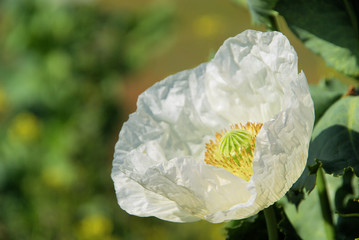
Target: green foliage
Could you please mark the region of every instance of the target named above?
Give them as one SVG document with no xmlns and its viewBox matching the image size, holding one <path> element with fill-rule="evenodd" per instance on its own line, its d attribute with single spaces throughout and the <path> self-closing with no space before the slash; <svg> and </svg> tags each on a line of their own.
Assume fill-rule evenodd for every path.
<svg viewBox="0 0 359 240">
<path fill-rule="evenodd" d="M 321 208 L 317 188 L 314 188 L 310 194 L 305 194 L 305 200 L 301 202 L 298 206 L 291 204 L 284 198 L 280 199 L 280 204 L 283 206 L 288 217 L 293 226 L 302 239 L 315 239 L 317 240 L 326 239 L 325 229 L 322 217 Z M 328 176 L 326 178 L 328 186 L 329 197 L 332 201 L 334 198 L 335 191 L 340 185 L 340 178 L 335 177 L 326 175 Z"/>
<path fill-rule="evenodd" d="M 189 232 L 195 224 L 181 226 L 182 231 L 172 234 L 178 225 L 167 223 L 154 218 L 141 219 L 123 215 L 117 204 L 110 175 L 114 141 L 118 131 L 118 124 L 123 120 L 120 98 L 123 77 L 141 66 L 166 43 L 171 29 L 172 7 L 158 5 L 139 13 L 104 9 L 95 3 L 82 3 L 76 1 L 16 0 L 5 0 L 0 2 L 0 128 L 0 239 L 144 239 L 193 239 Z M 347 88 L 333 78 L 310 88 L 315 107 L 316 124 L 309 152 L 308 167 L 301 178 L 287 194 L 288 199 L 295 203 L 297 208 L 284 203 L 288 218 L 282 207 L 275 207 L 280 239 L 300 239 L 293 225 L 304 239 L 322 237 L 318 200 L 313 193 L 299 206 L 305 194 L 303 188 L 310 192 L 314 188 L 316 168 L 321 164 L 327 173 L 344 176 L 336 179 L 341 184 L 329 183 L 335 204 L 338 236 L 342 239 L 358 238 L 359 198 L 358 180 L 359 172 L 359 96 L 341 97 Z M 273 27 L 273 19 L 278 12 L 284 16 L 289 26 L 308 48 L 323 57 L 330 66 L 351 76 L 359 77 L 358 4 L 355 0 L 306 1 L 274 0 L 247 0 L 254 23 Z M 227 229 L 227 239 L 266 239 L 267 233 L 263 212 L 247 219 L 229 222 Z M 243 5 L 244 0 L 232 0 Z"/>
<path fill-rule="evenodd" d="M 359 128 L 359 108 L 359 96 L 348 96 L 340 99 L 327 109 L 316 125 L 313 132 L 312 139 L 309 150 L 308 168 L 303 175 L 295 185 L 292 190 L 287 193 L 288 200 L 295 204 L 299 213 L 290 213 L 290 218 L 295 219 L 299 216 L 298 221 L 293 222 L 297 229 L 303 228 L 304 220 L 310 218 L 308 214 L 318 206 L 317 199 L 313 200 L 313 193 L 301 204 L 302 208 L 298 207 L 299 203 L 304 199 L 303 187 L 309 192 L 312 191 L 315 185 L 315 176 L 317 168 L 321 165 L 327 173 L 331 173 L 337 175 L 343 175 L 343 183 L 341 187 L 334 187 L 333 183 L 330 184 L 332 193 L 337 188 L 335 196 L 335 204 L 336 210 L 339 214 L 336 225 L 336 230 L 340 239 L 351 239 L 358 234 L 355 226 L 358 226 L 359 212 L 358 195 L 358 183 L 354 189 L 352 185 L 352 180 L 357 178 L 352 175 L 353 170 L 358 177 L 359 163 L 358 147 L 359 145 L 359 136 L 358 132 Z M 333 195 L 330 199 L 334 200 Z"/>
<path fill-rule="evenodd" d="M 277 216 L 279 216 L 278 227 L 282 237 L 282 239 L 293 240 L 300 240 L 301 238 L 298 234 L 296 230 L 293 226 L 286 214 L 283 207 L 279 206 L 277 210 Z"/>
<path fill-rule="evenodd" d="M 320 217 L 321 211 L 318 198 L 315 187 L 317 170 L 322 166 L 327 173 L 337 175 L 329 183 L 330 199 L 334 200 L 335 193 L 335 208 L 337 213 L 334 224 L 338 239 L 353 239 L 359 236 L 358 228 L 359 222 L 358 180 L 359 172 L 359 99 L 358 88 L 352 96 L 344 96 L 348 87 L 334 79 L 322 80 L 317 86 L 311 86 L 310 90 L 314 103 L 316 120 L 309 151 L 307 166 L 302 175 L 286 195 L 288 201 L 296 205 L 284 204 L 290 220 L 304 239 L 325 239 L 324 226 Z M 277 12 L 284 17 L 289 27 L 294 33 L 309 49 L 323 58 L 329 66 L 345 74 L 359 79 L 359 2 L 354 0 L 333 0 L 325 1 L 319 0 L 309 1 L 301 0 L 297 1 L 285 0 L 247 0 L 254 24 L 263 24 L 270 30 L 277 30 L 275 19 Z M 239 4 L 244 5 L 243 1 L 235 0 Z M 330 213 L 330 209 L 326 209 L 325 213 Z M 256 225 L 258 221 L 255 221 L 251 224 Z"/>
<path fill-rule="evenodd" d="M 265 218 L 263 212 L 261 212 L 256 215 L 242 220 L 234 220 L 229 222 L 226 226 L 227 235 L 226 240 L 241 240 L 250 239 L 257 240 L 267 239 L 267 230 Z M 278 235 L 279 239 L 286 239 L 290 240 L 301 239 L 293 227 L 285 213 L 283 208 L 276 205 L 271 206 L 274 208 L 277 221 L 278 231 L 279 229 Z"/>
<path fill-rule="evenodd" d="M 354 236 L 359 236 L 357 227 L 359 223 L 358 210 L 358 204 L 357 200 L 359 196 L 359 178 L 356 178 L 351 170 L 346 170 L 344 174 L 343 178 L 326 175 L 326 177 L 329 199 L 332 204 L 335 227 L 338 239 L 354 239 Z M 285 212 L 300 236 L 304 239 L 326 239 L 323 221 L 321 217 L 321 211 L 317 189 L 315 188 L 310 194 L 305 196 L 305 201 L 302 201 L 300 205 L 296 207 L 288 203 L 284 198 L 279 202 L 284 206 Z"/>
<path fill-rule="evenodd" d="M 252 22 L 257 25 L 263 24 L 269 28 L 273 28 L 273 19 L 277 14 L 277 12 L 273 10 L 278 0 L 247 0 L 246 2 L 242 0 L 231 0 L 234 2 L 240 5 L 248 7 L 251 14 Z"/>
<path fill-rule="evenodd" d="M 339 71 L 351 76 L 359 77 L 359 30 L 358 25 L 359 3 L 355 0 L 346 0 L 342 1 L 336 0 L 325 1 L 319 0 L 310 1 L 302 0 L 297 1 L 285 0 L 248 0 L 248 6 L 251 13 L 252 19 L 255 24 L 263 24 L 272 30 L 276 30 L 274 17 L 276 16 L 277 12 L 284 17 L 289 27 L 304 44 L 313 52 L 323 57 L 327 64 Z"/>
<path fill-rule="evenodd" d="M 324 79 L 317 85 L 311 85 L 310 88 L 311 95 L 314 103 L 315 113 L 315 125 L 316 125 L 328 108 L 332 105 L 344 95 L 347 89 L 347 86 L 335 79 Z M 299 179 L 297 181 L 287 193 L 286 195 L 289 201 L 297 206 L 297 207 L 304 198 L 305 194 L 304 189 L 308 192 L 311 192 L 315 186 L 316 176 L 316 172 L 319 166 L 313 157 L 309 155 L 306 168 Z M 314 148 L 313 147 L 311 142 L 310 149 Z"/>
<path fill-rule="evenodd" d="M 267 234 L 264 215 L 261 211 L 261 213 L 243 220 L 235 220 L 231 221 L 227 224 L 225 228 L 227 232 L 227 236 L 226 238 L 227 240 L 242 239 L 248 239 L 250 238 L 256 240 L 262 239 L 266 239 L 267 238 Z M 255 236 L 252 232 L 256 232 Z"/>
<path fill-rule="evenodd" d="M 358 3 L 354 0 L 347 0 L 343 1 L 333 0 L 327 1 L 317 0 L 311 1 L 301 0 L 297 1 L 285 0 L 279 0 L 275 8 L 285 19 L 289 27 L 306 46 L 315 53 L 323 57 L 328 65 L 345 74 L 353 76 L 359 76 L 359 46 L 358 23 L 358 10 L 356 13 L 353 7 L 358 7 Z"/>
<path fill-rule="evenodd" d="M 319 121 L 316 126 L 313 132 L 313 140 L 310 146 L 309 153 L 309 158 L 318 160 L 322 163 L 323 167 L 327 173 L 340 174 L 341 176 L 346 168 L 352 168 L 357 176 L 359 176 L 359 152 L 358 148 L 359 144 L 359 97 L 350 96 L 341 99 L 330 107 Z"/>
<path fill-rule="evenodd" d="M 318 85 L 310 85 L 310 92 L 314 103 L 315 113 L 315 122 L 319 122 L 318 121 L 329 107 L 342 96 L 343 96 L 346 91 L 348 87 L 347 86 L 336 79 L 325 79 L 320 81 Z"/>
<path fill-rule="evenodd" d="M 2 48 L 0 55 L 0 233 L 0 239 L 98 239 L 141 238 L 139 233 L 130 233 L 123 227 L 127 220 L 119 217 L 120 213 L 110 176 L 113 147 L 122 117 L 120 98 L 123 76 L 143 65 L 146 60 L 157 51 L 159 44 L 170 31 L 172 11 L 159 7 L 138 14 L 117 10 L 105 11 L 98 5 L 67 1 L 27 0 L 11 1 L 13 0 L 0 1 L 0 44 Z"/>
<path fill-rule="evenodd" d="M 139 67 L 143 65 L 143 64 L 154 51 L 154 50 L 159 50 L 157 43 L 166 35 L 167 37 L 167 42 L 171 37 L 167 34 L 171 25 L 171 17 L 173 13 L 173 9 L 168 5 L 164 5 L 162 6 L 156 6 L 148 11 L 141 14 L 136 18 L 138 21 L 137 25 L 129 32 L 124 43 L 123 50 L 125 50 L 125 57 L 127 58 L 126 62 L 127 62 L 132 66 Z M 162 41 L 164 45 L 166 41 Z"/>
<path fill-rule="evenodd" d="M 350 170 L 346 170 L 343 176 L 342 184 L 337 190 L 335 196 L 335 204 L 338 217 L 337 230 L 339 239 L 353 239 L 359 236 L 359 228 L 358 230 L 359 222 L 359 181 L 353 176 L 353 172 Z"/>
</svg>

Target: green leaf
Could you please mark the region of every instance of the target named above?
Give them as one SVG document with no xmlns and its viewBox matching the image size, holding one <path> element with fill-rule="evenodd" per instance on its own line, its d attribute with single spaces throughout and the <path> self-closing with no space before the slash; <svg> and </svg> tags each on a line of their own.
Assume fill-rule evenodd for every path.
<svg viewBox="0 0 359 240">
<path fill-rule="evenodd" d="M 249 239 L 254 240 L 260 240 L 268 238 L 267 233 L 267 229 L 265 219 L 263 212 L 261 212 L 256 215 L 246 219 L 240 220 L 235 220 L 231 221 L 226 225 L 225 229 L 227 232 L 226 240 L 245 240 Z M 283 208 L 277 205 L 273 205 L 275 213 L 277 220 L 278 231 L 279 229 L 278 235 L 279 239 L 297 240 L 301 239 L 292 225 L 285 213 Z"/>
<path fill-rule="evenodd" d="M 272 25 L 271 18 L 278 14 L 273 9 L 276 4 L 278 0 L 249 0 L 247 1 L 249 9 L 249 10 L 251 14 L 252 20 L 253 23 L 257 25 L 263 24 L 267 26 L 271 26 Z"/>
<path fill-rule="evenodd" d="M 289 220 L 292 224 L 301 238 L 306 239 L 325 240 L 326 237 L 323 220 L 321 216 L 321 211 L 319 203 L 319 199 L 316 187 L 309 195 L 305 194 L 305 201 L 302 201 L 300 205 L 296 207 L 292 204 L 289 204 L 286 198 L 282 198 L 279 202 L 284 208 Z M 326 175 L 326 178 L 328 185 L 329 198 L 332 199 L 334 198 L 335 189 L 340 185 L 341 179 L 337 177 Z"/>
<path fill-rule="evenodd" d="M 302 200 L 304 200 L 306 191 L 308 193 L 309 193 L 314 189 L 316 182 L 316 173 L 320 166 L 321 168 L 321 163 L 309 158 L 305 169 L 300 177 L 296 182 L 286 194 L 287 200 L 296 206 L 297 209 Z"/>
<path fill-rule="evenodd" d="M 317 0 L 310 1 L 304 0 L 299 0 L 295 1 L 287 0 L 279 0 L 275 8 L 285 19 L 289 27 L 303 42 L 309 49 L 323 57 L 328 65 L 345 74 L 353 76 L 359 76 L 359 45 L 357 20 L 359 18 L 353 10 L 353 5 L 357 4 L 354 0 L 350 1 L 328 0 L 329 1 Z"/>
<path fill-rule="evenodd" d="M 339 168 L 337 175 L 351 164 L 345 164 L 346 159 L 352 159 L 355 165 L 356 160 L 352 158 L 349 152 L 345 152 L 338 156 L 339 152 L 337 147 L 346 147 L 351 148 L 351 153 L 357 151 L 348 135 L 345 135 L 350 132 L 346 127 L 345 119 L 349 116 L 348 113 L 341 113 L 336 110 L 345 111 L 345 109 L 338 105 L 334 110 L 329 106 L 340 97 L 345 90 L 346 86 L 337 81 L 331 80 L 324 80 L 319 83 L 318 86 L 312 86 L 310 90 L 314 101 L 317 125 L 314 130 L 312 138 L 313 140 L 310 144 L 307 165 L 301 176 L 287 193 L 286 196 L 289 202 L 293 203 L 298 207 L 300 203 L 304 198 L 305 192 L 311 192 L 315 186 L 316 172 L 319 166 L 323 164 L 326 172 L 333 173 L 333 168 Z M 342 126 L 333 126 L 325 130 L 319 138 L 315 139 L 319 131 L 324 130 L 324 123 L 332 120 L 334 121 L 333 125 L 336 124 L 334 116 L 338 118 L 343 117 Z M 344 134 L 344 138 L 342 139 L 335 134 L 340 133 Z M 353 133 L 353 140 L 357 141 L 357 134 Z M 343 159 L 340 158 L 347 154 L 348 156 Z M 329 113 L 323 113 L 329 108 Z M 342 141 L 345 137 L 347 141 Z M 322 116 L 326 119 L 321 120 Z M 342 98 L 339 102 L 343 102 Z M 358 126 L 354 129 L 358 130 Z M 332 161 L 328 165 L 328 161 Z M 335 136 L 329 136 L 333 134 Z M 340 151 L 346 151 L 345 149 Z"/>
<path fill-rule="evenodd" d="M 283 207 L 279 207 L 278 205 L 277 210 L 277 216 L 280 216 L 278 223 L 278 225 L 280 232 L 284 234 L 284 239 L 293 240 L 300 240 L 301 238 L 297 233 L 291 222 L 289 220 L 285 212 Z"/>
<path fill-rule="evenodd" d="M 344 84 L 338 80 L 334 79 L 325 79 L 320 81 L 318 85 L 310 85 L 310 92 L 314 103 L 315 113 L 315 118 L 316 122 L 317 122 L 328 108 L 343 95 L 344 95 L 348 87 Z"/>
<path fill-rule="evenodd" d="M 231 221 L 226 225 L 225 229 L 227 232 L 226 240 L 239 240 L 243 239 L 244 240 L 248 239 L 257 240 L 266 239 L 267 237 L 267 233 L 265 220 L 264 215 L 261 211 L 260 213 L 256 215 L 246 219 L 240 220 L 235 220 Z M 252 234 L 255 233 L 257 234 Z"/>
<path fill-rule="evenodd" d="M 315 126 L 312 137 L 312 141 L 309 150 L 309 162 L 313 162 L 314 158 L 318 160 L 322 163 L 324 170 L 328 173 L 332 173 L 336 175 L 340 175 L 344 174 L 344 170 L 348 168 L 352 168 L 357 176 L 359 176 L 359 97 L 349 96 L 339 100 L 329 108 Z"/>
<path fill-rule="evenodd" d="M 335 196 L 335 203 L 338 216 L 337 230 L 340 239 L 353 239 L 359 236 L 359 228 L 358 230 L 359 222 L 359 203 L 358 199 L 359 195 L 358 193 L 359 189 L 353 188 L 353 180 L 357 180 L 355 184 L 358 188 L 358 183 L 359 179 L 354 177 L 353 176 L 353 172 L 350 170 L 348 170 L 344 173 L 342 185 L 337 189 Z"/>
</svg>

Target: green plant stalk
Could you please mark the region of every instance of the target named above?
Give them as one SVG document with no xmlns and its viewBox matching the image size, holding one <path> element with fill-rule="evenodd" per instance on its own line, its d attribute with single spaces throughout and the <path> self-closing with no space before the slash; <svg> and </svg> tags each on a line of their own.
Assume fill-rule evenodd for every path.
<svg viewBox="0 0 359 240">
<path fill-rule="evenodd" d="M 343 0 L 345 7 L 346 10 L 349 16 L 357 38 L 358 36 L 359 38 L 359 32 L 357 20 L 355 12 L 354 13 L 353 8 L 348 1 L 349 0 Z"/>
<path fill-rule="evenodd" d="M 332 211 L 330 206 L 328 194 L 326 184 L 324 173 L 322 168 L 320 167 L 317 172 L 316 184 L 319 197 L 322 215 L 323 220 L 324 222 L 324 226 L 326 234 L 328 240 L 335 240 L 335 231 L 333 223 Z"/>
<path fill-rule="evenodd" d="M 270 23 L 267 27 L 267 30 L 272 31 L 280 31 L 278 22 L 277 17 L 274 13 L 273 15 L 269 16 L 269 19 Z"/>
<path fill-rule="evenodd" d="M 268 235 L 268 239 L 271 240 L 278 240 L 277 222 L 276 219 L 274 208 L 273 204 L 272 206 L 269 207 L 263 210 L 265 217 L 267 229 Z"/>
</svg>

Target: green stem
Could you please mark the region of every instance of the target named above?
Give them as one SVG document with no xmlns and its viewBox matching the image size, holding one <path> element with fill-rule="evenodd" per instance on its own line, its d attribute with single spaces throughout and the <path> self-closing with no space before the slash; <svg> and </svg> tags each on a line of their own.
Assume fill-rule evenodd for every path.
<svg viewBox="0 0 359 240">
<path fill-rule="evenodd" d="M 277 223 L 275 214 L 273 205 L 263 210 L 264 212 L 266 223 L 268 235 L 269 240 L 278 240 Z"/>
<path fill-rule="evenodd" d="M 357 38 L 359 37 L 359 33 L 358 30 L 359 32 L 358 25 L 356 15 L 353 9 L 353 8 L 348 1 L 349 0 L 343 0 L 346 10 L 349 16 Z"/>
<path fill-rule="evenodd" d="M 332 212 L 329 201 L 328 195 L 325 178 L 322 168 L 319 168 L 317 173 L 317 177 L 316 182 L 321 207 L 322 215 L 324 221 L 324 225 L 326 234 L 328 240 L 335 240 L 335 232 L 333 222 Z"/>
<path fill-rule="evenodd" d="M 280 31 L 278 22 L 277 17 L 277 16 L 273 14 L 274 15 L 269 16 L 270 23 L 267 27 L 268 30 L 271 31 Z"/>
</svg>

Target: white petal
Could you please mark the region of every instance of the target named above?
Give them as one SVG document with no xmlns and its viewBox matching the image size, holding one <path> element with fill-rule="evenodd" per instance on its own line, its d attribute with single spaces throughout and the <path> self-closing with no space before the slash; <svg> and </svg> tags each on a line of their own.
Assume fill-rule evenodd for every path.
<svg viewBox="0 0 359 240">
<path fill-rule="evenodd" d="M 153 86 L 140 96 L 137 103 L 138 107 L 136 111 L 123 126 L 120 133 L 119 140 L 116 144 L 115 151 L 112 176 L 117 190 L 117 195 L 120 206 L 130 213 L 141 216 L 148 216 L 149 212 L 160 218 L 173 221 L 190 221 L 185 217 L 178 217 L 182 215 L 187 216 L 185 201 L 173 204 L 174 200 L 163 194 L 152 188 L 158 185 L 148 184 L 155 182 L 162 182 L 163 176 L 154 174 L 161 163 L 171 166 L 177 157 L 191 156 L 191 162 L 195 165 L 199 163 L 204 165 L 204 146 L 217 130 L 229 124 L 211 110 L 210 106 L 203 92 L 204 87 L 203 70 L 206 65 L 202 65 L 190 71 L 185 71 L 169 77 Z M 138 208 L 138 206 L 146 206 L 140 197 L 131 197 L 127 193 L 127 186 L 136 186 L 136 191 L 143 192 L 133 196 L 148 195 L 151 191 L 152 199 L 161 198 L 161 205 L 167 198 L 166 208 L 160 211 L 161 207 L 156 211 L 144 207 Z M 147 204 L 153 209 L 156 205 L 156 201 Z M 126 179 L 126 185 L 121 187 L 122 179 Z M 178 193 L 185 190 L 179 186 Z M 198 166 L 192 166 L 187 169 L 194 169 Z M 232 179 L 233 175 L 226 173 Z M 170 212 L 168 207 L 173 206 Z M 149 187 L 143 187 L 144 183 Z M 165 189 L 168 185 L 162 185 Z M 174 201 L 180 201 L 180 197 Z M 191 217 L 197 220 L 198 217 Z"/>
<path fill-rule="evenodd" d="M 156 84 L 141 94 L 137 103 L 138 109 L 123 126 L 115 149 L 112 176 L 120 206 L 129 213 L 140 216 L 154 216 L 167 220 L 179 222 L 205 219 L 211 222 L 219 222 L 251 216 L 279 199 L 298 178 L 305 165 L 314 116 L 313 106 L 304 74 L 297 75 L 297 56 L 285 37 L 279 33 L 262 33 L 254 31 L 247 31 L 226 41 L 213 60 L 194 69 L 175 74 Z M 254 160 L 254 175 L 248 183 L 223 169 L 204 164 L 205 143 L 218 131 L 234 123 L 244 123 L 248 121 L 264 122 L 264 126 L 257 137 L 257 143 Z"/>
<path fill-rule="evenodd" d="M 114 171 L 112 175 L 114 182 L 116 182 L 115 187 L 116 193 L 118 197 L 118 202 L 122 209 L 126 210 L 130 214 L 143 217 L 151 216 L 155 216 L 161 219 L 176 222 L 192 222 L 200 220 L 200 218 L 196 217 L 180 208 L 175 201 L 171 201 L 166 197 L 158 194 L 150 190 L 145 189 L 141 184 L 135 181 L 125 174 L 121 172 Z"/>
<path fill-rule="evenodd" d="M 273 204 L 284 196 L 284 195 L 299 177 L 303 171 L 305 166 L 308 153 L 308 148 L 314 120 L 314 112 L 313 103 L 308 88 L 307 82 L 304 74 L 300 74 L 297 81 L 294 81 L 290 94 L 292 100 L 288 108 L 276 115 L 272 120 L 265 123 L 257 137 L 256 142 L 256 147 L 253 165 L 254 174 L 250 181 L 255 182 L 257 196 L 254 202 L 248 202 L 252 204 L 239 204 L 226 211 L 213 213 L 214 214 L 205 217 L 212 222 L 221 222 L 226 220 L 246 218 Z"/>
<path fill-rule="evenodd" d="M 265 33 L 249 30 L 233 38 L 227 39 L 216 55 L 212 62 L 208 64 L 206 74 L 206 93 L 213 110 L 225 118 L 230 122 L 245 122 L 249 121 L 258 122 L 263 122 L 267 121 L 280 111 L 284 106 L 288 100 L 285 93 L 289 86 L 290 82 L 296 80 L 298 75 L 297 66 L 297 55 L 287 39 L 280 32 L 269 32 Z"/>
<path fill-rule="evenodd" d="M 257 137 L 256 142 L 256 148 L 253 165 L 254 174 L 253 175 L 253 180 L 256 184 L 257 192 L 261 192 L 255 203 L 259 210 L 268 206 L 280 199 L 289 189 L 299 177 L 303 171 L 305 166 L 308 153 L 308 148 L 314 120 L 314 112 L 313 103 L 309 93 L 306 79 L 304 74 L 300 74 L 297 81 L 293 81 L 294 85 L 287 94 L 291 96 L 288 108 L 282 111 L 271 120 L 265 123 Z"/>
</svg>

